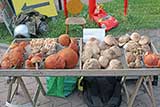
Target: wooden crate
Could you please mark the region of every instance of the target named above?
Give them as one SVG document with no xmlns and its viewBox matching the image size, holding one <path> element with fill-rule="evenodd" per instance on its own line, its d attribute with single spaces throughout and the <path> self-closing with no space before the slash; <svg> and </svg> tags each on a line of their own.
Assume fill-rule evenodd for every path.
<svg viewBox="0 0 160 107">
<path fill-rule="evenodd" d="M 80 38 L 76 38 L 78 42 L 79 50 L 78 55 L 79 53 L 79 59 L 78 63 L 74 69 L 81 69 L 81 62 L 80 64 L 81 60 L 81 56 L 80 58 L 81 54 L 81 49 L 82 51 L 81 46 L 82 41 L 81 43 L 82 39 Z M 28 42 L 28 43 L 33 39 L 42 39 L 40 38 L 25 38 L 21 39 L 23 38 L 20 39 L 16 38 L 18 39 L 14 39 L 11 44 L 18 43 L 22 41 Z M 9 52 L 10 50 L 10 46 L 5 53 L 5 54 Z M 57 41 L 59 39 L 55 38 L 54 39 Z M 26 57 L 25 60 L 27 59 Z M 24 69 L 23 67 L 22 69 Z M 44 39 L 44 38 L 43 37 L 43 39 Z M 52 38 L 52 39 L 53 39 L 53 38 Z"/>
</svg>

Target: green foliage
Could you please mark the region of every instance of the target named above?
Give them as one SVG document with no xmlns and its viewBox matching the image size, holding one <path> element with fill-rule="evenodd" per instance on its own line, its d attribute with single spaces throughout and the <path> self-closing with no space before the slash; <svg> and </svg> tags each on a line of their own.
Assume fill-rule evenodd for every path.
<svg viewBox="0 0 160 107">
<path fill-rule="evenodd" d="M 13 39 L 12 35 L 11 37 L 5 25 L 4 24 L 0 24 L 0 43 L 5 43 L 9 44 Z"/>
<path fill-rule="evenodd" d="M 123 5 L 123 0 L 113 0 L 112 2 L 108 2 L 104 4 L 104 8 L 106 11 L 108 13 L 113 16 L 119 21 L 119 25 L 118 27 L 113 29 L 108 32 L 107 33 L 115 36 L 124 34 L 128 32 L 133 32 L 134 30 L 145 29 L 156 29 L 160 27 L 160 0 L 129 0 L 128 15 L 125 17 L 123 14 L 124 9 Z M 65 33 L 65 18 L 62 10 L 58 13 L 58 17 L 57 15 L 56 20 L 53 20 L 49 19 L 49 31 L 41 36 L 42 37 L 58 37 L 60 34 Z M 10 36 L 6 28 L 3 24 L 0 24 L 0 35 L 1 39 L 0 42 L 11 42 L 13 39 L 14 38 Z M 88 17 L 88 7 L 85 5 L 83 10 L 80 15 L 81 16 L 85 17 L 87 21 L 86 28 L 93 28 L 98 27 L 95 22 L 89 20 Z M 77 25 L 78 26 L 73 25 L 75 26 L 70 26 L 69 31 L 69 35 L 74 37 L 79 37 L 83 36 L 81 27 Z"/>
</svg>

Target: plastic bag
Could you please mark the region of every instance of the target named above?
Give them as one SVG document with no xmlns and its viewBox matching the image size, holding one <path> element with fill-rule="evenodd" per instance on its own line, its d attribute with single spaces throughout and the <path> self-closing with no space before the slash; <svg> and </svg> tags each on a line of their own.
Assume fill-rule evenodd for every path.
<svg viewBox="0 0 160 107">
<path fill-rule="evenodd" d="M 46 82 L 47 88 L 47 95 L 50 96 L 65 97 L 71 94 L 75 88 L 76 87 L 77 77 L 47 77 L 46 80 L 47 84 Z"/>
</svg>

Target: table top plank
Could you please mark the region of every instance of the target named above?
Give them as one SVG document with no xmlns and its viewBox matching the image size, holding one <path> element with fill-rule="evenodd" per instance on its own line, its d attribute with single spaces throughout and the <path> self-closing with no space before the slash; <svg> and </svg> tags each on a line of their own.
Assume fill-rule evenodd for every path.
<svg viewBox="0 0 160 107">
<path fill-rule="evenodd" d="M 37 70 L 33 69 L 32 70 L 26 69 L 1 69 L 0 72 L 0 76 L 21 76 L 32 77 L 39 76 L 37 77 L 54 76 L 143 76 L 156 75 L 160 75 L 160 69 L 154 68 L 152 69 L 117 69 L 113 70 L 99 69 L 91 69 L 87 70 L 75 69 L 54 69 L 56 70 L 50 69 L 41 69 Z"/>
</svg>

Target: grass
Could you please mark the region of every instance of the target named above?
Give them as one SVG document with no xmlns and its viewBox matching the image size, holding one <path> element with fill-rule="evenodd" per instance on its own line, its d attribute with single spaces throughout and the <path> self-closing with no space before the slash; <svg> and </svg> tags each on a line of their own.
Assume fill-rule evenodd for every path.
<svg viewBox="0 0 160 107">
<path fill-rule="evenodd" d="M 116 36 L 119 35 L 122 35 L 128 32 L 132 32 L 136 30 L 143 29 L 156 29 L 160 27 L 160 0 L 129 0 L 128 14 L 127 17 L 124 17 L 123 14 L 123 0 L 114 0 L 111 2 L 105 3 L 104 6 L 105 10 L 111 15 L 115 17 L 119 22 L 120 23 L 118 27 L 113 29 L 106 33 Z M 63 11 L 60 11 L 55 21 L 53 21 L 49 20 L 49 31 L 46 33 L 40 36 L 41 37 L 58 37 L 60 34 L 65 33 L 65 23 L 64 25 L 65 18 L 63 14 Z M 9 34 L 6 28 L 3 24 L 0 24 L 0 35 L 1 39 L 0 42 L 10 43 L 13 39 L 13 37 L 9 35 Z M 85 17 L 87 21 L 86 28 L 98 27 L 96 24 L 88 19 L 88 11 L 87 6 L 84 6 L 84 8 L 82 12 L 81 11 L 81 16 Z M 82 35 L 82 30 L 80 26 L 71 26 L 69 30 L 69 35 L 72 36 L 81 37 Z"/>
</svg>

